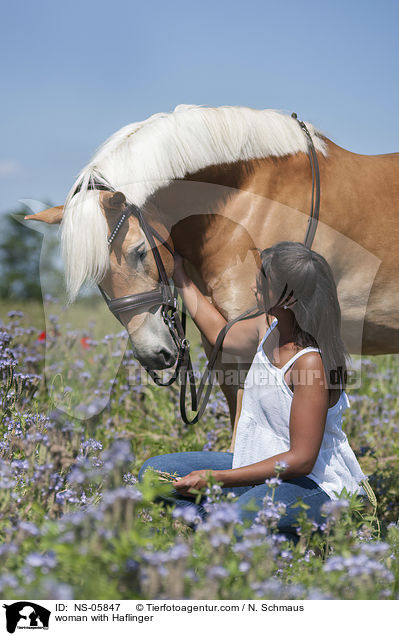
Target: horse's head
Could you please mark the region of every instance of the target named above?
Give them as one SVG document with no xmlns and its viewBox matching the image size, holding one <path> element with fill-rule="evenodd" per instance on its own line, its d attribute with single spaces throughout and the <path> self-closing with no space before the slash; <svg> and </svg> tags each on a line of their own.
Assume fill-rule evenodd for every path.
<svg viewBox="0 0 399 636">
<path fill-rule="evenodd" d="M 100 283 L 102 288 L 111 299 L 138 294 L 158 289 L 159 284 L 158 279 L 159 275 L 151 247 L 136 216 L 127 216 L 112 242 L 109 254 L 109 264 Z M 129 334 L 137 360 L 147 369 L 159 370 L 171 367 L 176 362 L 178 351 L 170 332 L 162 317 L 160 305 L 124 311 L 119 314 L 121 321 Z M 106 222 L 109 236 L 121 217 L 125 204 L 125 196 L 119 192 L 99 191 L 99 197 L 101 210 Z M 59 206 L 24 218 L 31 220 L 37 220 L 52 224 L 61 222 L 63 217 L 63 207 Z M 167 276 L 171 277 L 174 265 L 172 255 L 160 242 L 156 241 Z M 167 233 L 167 229 L 152 222 L 152 226 L 164 237 Z"/>
</svg>

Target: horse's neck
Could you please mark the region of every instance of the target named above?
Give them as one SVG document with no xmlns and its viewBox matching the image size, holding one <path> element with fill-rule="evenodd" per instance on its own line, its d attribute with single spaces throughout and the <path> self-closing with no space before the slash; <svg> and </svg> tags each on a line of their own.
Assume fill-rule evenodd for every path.
<svg viewBox="0 0 399 636">
<path fill-rule="evenodd" d="M 289 206 L 296 210 L 302 210 L 306 222 L 311 200 L 311 178 L 308 158 L 304 153 L 280 159 L 272 158 L 238 162 L 233 164 L 210 167 L 171 185 L 158 195 L 158 205 L 173 230 L 173 238 L 177 248 L 190 260 L 199 261 L 205 256 L 216 255 L 227 251 L 231 257 L 239 248 L 246 249 L 258 247 L 257 243 L 259 223 L 266 226 L 272 211 L 275 217 L 278 203 L 282 203 L 282 208 Z M 301 227 L 297 232 L 297 240 L 301 240 Z M 285 235 L 280 233 L 281 239 Z"/>
<path fill-rule="evenodd" d="M 262 249 L 282 240 L 304 241 L 311 202 L 311 172 L 307 155 L 300 153 L 278 159 L 269 158 L 221 166 L 215 166 L 172 184 L 157 194 L 157 207 L 162 210 L 169 224 L 176 249 L 190 261 L 204 292 L 213 296 L 216 303 L 230 315 L 236 315 L 254 303 L 250 287 L 254 282 L 257 266 L 255 249 Z M 357 254 L 354 263 L 350 260 L 353 249 L 348 247 L 344 239 L 350 239 L 354 245 L 384 261 L 387 266 L 394 267 L 396 255 L 385 250 L 387 236 L 393 244 L 399 243 L 399 227 L 396 220 L 399 195 L 399 155 L 361 156 L 347 151 L 328 141 L 328 157 L 319 156 L 321 180 L 321 204 L 320 217 L 313 248 L 327 258 L 342 288 L 347 285 L 346 295 L 351 298 L 350 281 L 343 281 L 343 252 L 345 256 L 345 272 L 356 271 L 358 267 L 364 267 Z M 384 270 L 380 268 L 381 288 L 385 288 Z"/>
<path fill-rule="evenodd" d="M 240 230 L 248 230 L 256 247 L 258 239 L 264 242 L 263 232 L 259 233 L 259 228 L 268 227 L 266 246 L 280 240 L 303 241 L 311 205 L 311 173 L 308 156 L 302 152 L 280 158 L 267 158 L 209 167 L 180 181 L 173 183 L 158 194 L 159 209 L 163 211 L 169 227 L 181 226 L 174 230 L 177 247 L 194 260 L 205 251 L 208 255 L 213 251 L 228 248 L 229 243 Z M 364 217 L 364 210 L 370 206 L 385 212 L 392 207 L 396 209 L 399 192 L 399 154 L 366 156 L 348 152 L 326 139 L 328 150 L 327 158 L 319 155 L 322 192 L 320 221 L 344 234 L 348 232 L 348 213 L 354 225 Z M 225 219 L 231 220 L 230 226 Z"/>
</svg>

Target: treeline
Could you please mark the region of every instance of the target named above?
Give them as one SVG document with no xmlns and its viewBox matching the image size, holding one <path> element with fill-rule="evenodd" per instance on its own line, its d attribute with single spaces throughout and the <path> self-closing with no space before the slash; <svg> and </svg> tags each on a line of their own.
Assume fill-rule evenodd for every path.
<svg viewBox="0 0 399 636">
<path fill-rule="evenodd" d="M 46 237 L 46 249 L 42 251 L 43 243 L 43 234 L 25 223 L 20 223 L 26 214 L 32 214 L 31 210 L 23 206 L 19 208 L 7 214 L 3 214 L 0 220 L 0 298 L 23 300 L 42 300 L 42 292 L 40 271 L 45 272 L 46 282 L 46 287 L 54 288 L 58 285 L 62 276 L 59 265 L 58 242 L 54 234 L 50 239 Z"/>
</svg>

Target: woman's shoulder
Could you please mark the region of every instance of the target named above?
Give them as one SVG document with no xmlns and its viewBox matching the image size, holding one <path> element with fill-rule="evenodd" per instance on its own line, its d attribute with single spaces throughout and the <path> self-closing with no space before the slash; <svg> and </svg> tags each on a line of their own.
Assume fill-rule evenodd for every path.
<svg viewBox="0 0 399 636">
<path fill-rule="evenodd" d="M 297 354 L 300 354 L 295 361 L 295 365 L 297 368 L 310 369 L 314 367 L 319 368 L 319 369 L 324 368 L 322 356 L 320 350 L 316 347 L 310 347 L 303 347 L 298 349 Z"/>
<path fill-rule="evenodd" d="M 305 347 L 298 350 L 294 357 L 293 364 L 290 365 L 291 371 L 296 371 L 298 382 L 302 381 L 301 379 L 305 374 L 307 381 L 311 380 L 319 385 L 321 385 L 326 379 L 322 357 L 320 351 Z"/>
<path fill-rule="evenodd" d="M 322 391 L 327 389 L 327 382 L 322 357 L 320 351 L 311 350 L 306 352 L 296 360 L 292 368 L 297 369 L 298 384 L 302 382 L 304 378 L 300 377 L 305 373 L 307 382 L 311 384 L 318 385 Z M 344 392 L 341 388 L 328 388 L 328 409 L 332 408 L 339 400 Z M 293 380 L 295 385 L 295 379 L 293 376 Z"/>
</svg>

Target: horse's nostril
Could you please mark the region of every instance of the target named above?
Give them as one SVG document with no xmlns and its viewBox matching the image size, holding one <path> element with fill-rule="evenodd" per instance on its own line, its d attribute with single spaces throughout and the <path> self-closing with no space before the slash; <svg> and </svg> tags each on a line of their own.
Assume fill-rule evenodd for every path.
<svg viewBox="0 0 399 636">
<path fill-rule="evenodd" d="M 159 353 L 160 357 L 164 360 L 165 364 L 169 365 L 173 365 L 175 361 L 175 357 L 174 353 L 168 350 L 169 349 L 162 348 Z"/>
</svg>

